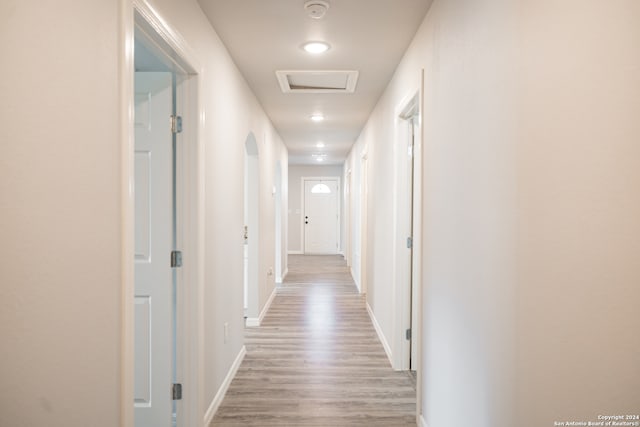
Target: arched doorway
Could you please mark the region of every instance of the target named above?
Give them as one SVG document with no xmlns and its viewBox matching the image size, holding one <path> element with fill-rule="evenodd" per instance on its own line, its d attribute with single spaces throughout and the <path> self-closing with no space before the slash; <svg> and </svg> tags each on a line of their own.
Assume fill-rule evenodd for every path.
<svg viewBox="0 0 640 427">
<path fill-rule="evenodd" d="M 258 146 L 254 134 L 250 132 L 245 141 L 244 202 L 244 218 L 245 224 L 244 247 L 244 314 L 246 319 L 257 319 L 259 315 L 259 270 L 258 266 L 259 248 L 259 179 L 260 175 Z"/>
</svg>

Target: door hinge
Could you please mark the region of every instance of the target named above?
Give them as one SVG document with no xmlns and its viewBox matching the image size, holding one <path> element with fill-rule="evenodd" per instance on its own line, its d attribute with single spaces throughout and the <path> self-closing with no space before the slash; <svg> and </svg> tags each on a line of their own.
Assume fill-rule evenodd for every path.
<svg viewBox="0 0 640 427">
<path fill-rule="evenodd" d="M 173 385 L 172 383 L 172 400 L 181 400 L 182 398 L 182 384 L 178 383 L 174 383 Z"/>
<path fill-rule="evenodd" d="M 411 329 L 406 329 L 406 334 L 405 332 L 406 340 L 411 340 Z"/>
<path fill-rule="evenodd" d="M 182 252 L 177 250 L 171 252 L 171 267 L 173 268 L 182 267 Z"/>
<path fill-rule="evenodd" d="M 413 247 L 413 241 L 412 237 L 407 237 L 407 248 L 410 249 Z"/>
<path fill-rule="evenodd" d="M 182 126 L 182 117 L 173 115 L 171 117 L 171 129 L 172 133 L 181 133 L 183 129 Z"/>
</svg>

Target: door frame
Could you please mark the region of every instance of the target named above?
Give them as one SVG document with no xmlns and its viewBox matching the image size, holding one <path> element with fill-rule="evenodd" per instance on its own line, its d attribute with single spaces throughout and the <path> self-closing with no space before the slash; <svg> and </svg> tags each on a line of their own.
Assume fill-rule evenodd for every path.
<svg viewBox="0 0 640 427">
<path fill-rule="evenodd" d="M 343 196 L 345 205 L 345 210 L 344 220 L 345 218 L 343 241 L 344 246 L 343 251 L 348 268 L 352 268 L 352 246 L 351 242 L 352 218 L 352 201 L 351 197 L 352 189 L 352 171 L 350 167 L 345 173 L 345 187 L 343 192 Z"/>
<path fill-rule="evenodd" d="M 280 160 L 276 160 L 273 191 L 274 201 L 275 231 L 275 260 L 274 264 L 275 270 L 275 284 L 282 284 L 286 274 L 283 271 L 283 224 L 282 215 L 283 211 L 282 200 L 282 166 Z"/>
<path fill-rule="evenodd" d="M 395 112 L 395 125 L 394 162 L 393 222 L 394 226 L 393 239 L 393 270 L 396 311 L 394 334 L 394 368 L 398 370 L 409 370 L 410 349 L 416 330 L 411 330 L 412 336 L 411 340 L 406 339 L 405 332 L 408 328 L 415 329 L 416 325 L 412 325 L 412 298 L 413 288 L 419 278 L 415 277 L 413 269 L 418 263 L 417 253 L 420 249 L 420 242 L 414 242 L 410 250 L 407 245 L 407 238 L 415 240 L 415 230 L 412 225 L 419 217 L 419 195 L 416 188 L 417 180 L 421 169 L 419 163 L 416 159 L 415 151 L 419 151 L 419 142 L 414 132 L 414 120 L 419 111 L 419 91 L 413 91 L 400 102 Z M 408 176 L 408 162 L 407 149 L 410 138 L 413 138 L 412 167 L 411 176 Z"/>
<path fill-rule="evenodd" d="M 368 147 L 365 147 L 360 158 L 360 183 L 359 200 L 360 229 L 359 240 L 359 263 L 359 289 L 361 294 L 366 295 L 368 287 L 367 279 L 368 251 L 368 205 L 369 185 L 368 170 L 369 172 L 368 157 Z"/>
<path fill-rule="evenodd" d="M 259 272 L 262 253 L 261 249 L 262 245 L 260 209 L 261 199 L 261 171 L 260 148 L 254 133 L 250 131 L 247 135 L 244 142 L 244 203 L 243 212 L 248 239 L 245 239 L 247 255 L 243 261 L 244 265 L 244 296 L 247 306 L 245 310 L 245 327 L 259 327 L 261 322 L 260 293 L 261 280 Z"/>
<path fill-rule="evenodd" d="M 341 212 L 342 206 L 342 201 L 340 195 L 341 191 L 341 177 L 337 176 L 325 176 L 323 177 L 301 177 L 301 210 L 302 212 L 300 224 L 301 232 L 301 245 L 302 253 L 306 255 L 306 250 L 304 218 L 306 203 L 306 196 L 305 185 L 306 181 L 337 181 L 338 188 L 338 192 L 336 196 L 337 204 L 337 215 L 338 215 L 336 227 L 337 227 L 337 243 L 336 254 L 339 254 L 342 248 L 341 241 L 342 236 L 341 232 L 342 216 Z"/>
<path fill-rule="evenodd" d="M 397 370 L 409 370 L 410 346 L 405 337 L 405 330 L 411 325 L 412 344 L 415 348 L 416 360 L 412 360 L 417 374 L 417 385 L 416 414 L 418 421 L 422 413 L 422 379 L 424 375 L 422 371 L 423 331 L 423 308 L 422 299 L 424 283 L 422 261 L 424 243 L 423 238 L 423 209 L 424 191 L 422 186 L 425 161 L 424 156 L 424 70 L 420 70 L 419 87 L 412 90 L 404 97 L 395 110 L 394 182 L 394 248 L 393 269 L 395 301 L 394 353 L 393 367 Z M 408 191 L 406 184 L 402 179 L 406 157 L 406 141 L 408 127 L 412 125 L 411 117 L 418 122 L 413 125 L 413 167 L 412 212 L 409 212 L 407 197 L 404 204 L 397 203 L 397 198 Z M 412 234 L 413 242 L 411 254 L 411 270 L 412 288 L 406 287 L 407 269 L 409 258 L 406 249 L 406 225 L 410 214 L 412 215 L 413 229 Z"/>
<path fill-rule="evenodd" d="M 176 221 L 179 225 L 177 245 L 184 252 L 183 267 L 177 270 L 177 282 L 179 293 L 176 318 L 177 324 L 177 355 L 176 368 L 179 381 L 183 383 L 183 400 L 177 406 L 178 426 L 183 427 L 199 426 L 203 385 L 201 378 L 204 363 L 200 349 L 203 340 L 204 250 L 203 225 L 204 179 L 204 151 L 202 109 L 198 95 L 200 67 L 194 52 L 176 31 L 171 28 L 146 0 L 120 0 L 122 33 L 120 79 L 121 136 L 122 270 L 121 395 L 120 426 L 134 427 L 134 300 L 135 280 L 134 271 L 135 203 L 133 194 L 135 137 L 134 132 L 134 45 L 137 29 L 156 55 L 172 69 L 178 78 L 176 90 L 179 99 L 177 114 L 183 116 L 183 132 L 179 134 L 176 155 L 176 191 L 178 195 L 176 202 Z"/>
<path fill-rule="evenodd" d="M 394 354 L 393 366 L 397 370 L 410 370 L 410 361 L 418 375 L 417 382 L 421 383 L 421 332 L 422 306 L 421 302 L 422 276 L 422 179 L 423 168 L 422 125 L 422 86 L 408 93 L 395 110 L 394 181 L 394 246 L 393 269 L 395 301 Z M 408 177 L 407 156 L 409 138 L 413 138 L 412 170 Z M 407 237 L 412 237 L 412 246 L 409 252 L 407 245 Z M 405 334 L 406 329 L 411 329 L 411 339 L 407 340 Z M 411 359 L 413 346 L 415 346 L 415 360 Z M 418 403 L 417 416 L 422 412 Z"/>
</svg>

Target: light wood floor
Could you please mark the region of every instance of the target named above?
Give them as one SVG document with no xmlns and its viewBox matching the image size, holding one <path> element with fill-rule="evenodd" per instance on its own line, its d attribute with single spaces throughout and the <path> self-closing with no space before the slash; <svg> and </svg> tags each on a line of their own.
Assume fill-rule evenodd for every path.
<svg viewBox="0 0 640 427">
<path fill-rule="evenodd" d="M 415 386 L 406 373 L 393 371 L 366 311 L 364 299 L 358 294 L 342 256 L 289 256 L 289 272 L 260 328 L 246 328 L 247 354 L 210 426 L 349 426 L 386 427 L 416 426 L 415 415 Z"/>
</svg>

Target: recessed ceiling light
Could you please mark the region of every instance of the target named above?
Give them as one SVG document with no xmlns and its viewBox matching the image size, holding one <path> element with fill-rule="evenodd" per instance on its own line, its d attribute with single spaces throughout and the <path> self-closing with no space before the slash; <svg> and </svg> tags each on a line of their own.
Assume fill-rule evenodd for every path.
<svg viewBox="0 0 640 427">
<path fill-rule="evenodd" d="M 318 142 L 316 145 L 317 148 L 324 148 L 325 146 L 326 145 L 322 142 Z"/>
<path fill-rule="evenodd" d="M 315 113 L 310 117 L 312 121 L 317 122 L 322 122 L 325 118 L 322 114 L 318 113 Z"/>
<path fill-rule="evenodd" d="M 330 45 L 328 43 L 315 41 L 313 42 L 308 42 L 306 43 L 302 46 L 305 51 L 312 54 L 318 54 L 323 53 L 330 49 Z"/>
</svg>

